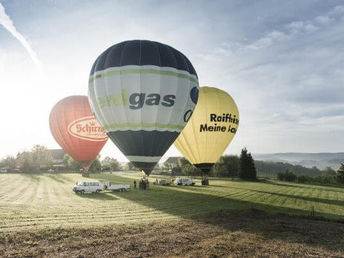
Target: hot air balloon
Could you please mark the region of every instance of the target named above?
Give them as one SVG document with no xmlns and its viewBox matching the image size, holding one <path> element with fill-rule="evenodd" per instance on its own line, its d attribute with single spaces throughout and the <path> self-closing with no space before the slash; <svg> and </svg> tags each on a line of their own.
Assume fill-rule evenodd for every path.
<svg viewBox="0 0 344 258">
<path fill-rule="evenodd" d="M 51 133 L 59 145 L 75 160 L 81 163 L 86 172 L 106 142 L 108 138 L 103 130 L 95 118 L 90 107 L 87 96 L 70 96 L 61 100 L 55 105 L 51 111 L 49 120 Z"/>
<path fill-rule="evenodd" d="M 133 40 L 119 43 L 110 47 L 97 58 L 91 70 L 89 80 L 89 98 L 92 110 L 109 137 L 128 159 L 137 167 L 141 169 L 148 175 L 182 130 L 191 116 L 198 97 L 198 78 L 196 72 L 191 63 L 181 52 L 167 45 L 152 41 L 142 40 Z"/>
<path fill-rule="evenodd" d="M 217 161 L 230 143 L 237 131 L 239 123 L 239 114 L 238 109 L 232 97 L 224 91 L 213 87 L 200 87 L 198 103 L 190 120 L 177 139 L 174 144 L 177 148 L 193 165 L 202 170 L 204 178 L 204 184 L 208 184 L 207 176 L 211 168 Z"/>
</svg>

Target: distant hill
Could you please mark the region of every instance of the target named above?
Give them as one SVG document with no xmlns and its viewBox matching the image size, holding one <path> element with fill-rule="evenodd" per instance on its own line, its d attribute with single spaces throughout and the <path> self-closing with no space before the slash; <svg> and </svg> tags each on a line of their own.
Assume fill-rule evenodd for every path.
<svg viewBox="0 0 344 258">
<path fill-rule="evenodd" d="M 314 167 L 314 166 L 320 169 L 323 169 L 329 166 L 336 170 L 340 167 L 340 163 L 344 161 L 344 151 L 339 153 L 283 153 L 261 154 L 252 154 L 255 160 L 279 162 L 289 163 L 295 165 L 299 165 L 310 168 Z"/>
</svg>

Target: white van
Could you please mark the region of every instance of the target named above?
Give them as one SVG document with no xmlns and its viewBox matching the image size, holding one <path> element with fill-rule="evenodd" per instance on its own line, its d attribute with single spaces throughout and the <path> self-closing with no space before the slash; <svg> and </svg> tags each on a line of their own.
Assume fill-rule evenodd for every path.
<svg viewBox="0 0 344 258">
<path fill-rule="evenodd" d="M 195 182 L 190 178 L 176 178 L 174 182 L 174 184 L 178 185 L 182 185 L 187 186 L 195 185 Z"/>
<path fill-rule="evenodd" d="M 102 184 L 100 182 L 96 181 L 93 182 L 89 181 L 81 181 L 83 182 L 78 182 L 74 185 L 73 190 L 74 192 L 79 193 L 88 193 L 99 192 L 103 190 Z"/>
</svg>

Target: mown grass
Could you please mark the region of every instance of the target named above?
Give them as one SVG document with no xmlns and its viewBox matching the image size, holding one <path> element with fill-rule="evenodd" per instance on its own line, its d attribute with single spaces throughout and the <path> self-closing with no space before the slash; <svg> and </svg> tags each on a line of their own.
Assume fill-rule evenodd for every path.
<svg viewBox="0 0 344 258">
<path fill-rule="evenodd" d="M 72 190 L 73 184 L 77 181 L 86 180 L 79 174 L 64 174 L 0 174 L 0 231 L 16 231 L 34 228 L 63 228 L 76 227 L 80 228 L 118 224 L 134 224 L 147 223 L 185 218 L 200 218 L 204 215 L 222 210 L 242 211 L 256 209 L 274 213 L 281 213 L 294 215 L 309 216 L 313 206 L 315 212 L 315 216 L 331 220 L 344 220 L 344 188 L 324 186 L 315 186 L 274 181 L 252 182 L 212 179 L 210 187 L 201 186 L 198 179 L 195 187 L 177 186 L 161 186 L 153 185 L 154 177 L 150 178 L 150 188 L 147 192 L 134 189 L 124 192 L 105 192 L 97 194 L 91 194 L 77 195 Z M 114 183 L 129 183 L 133 186 L 133 181 L 141 176 L 137 173 L 114 173 L 112 174 L 92 174 L 88 180 L 109 180 Z"/>
<path fill-rule="evenodd" d="M 344 249 L 344 224 L 329 222 L 301 219 L 284 215 L 270 214 L 260 211 L 253 210 L 249 211 L 231 211 L 210 213 L 201 220 L 189 219 L 183 219 L 148 223 L 137 225 L 115 225 L 86 228 L 77 228 L 63 229 L 59 228 L 23 231 L 17 232 L 6 232 L 0 234 L 0 256 L 9 257 L 280 257 L 343 257 Z"/>
</svg>

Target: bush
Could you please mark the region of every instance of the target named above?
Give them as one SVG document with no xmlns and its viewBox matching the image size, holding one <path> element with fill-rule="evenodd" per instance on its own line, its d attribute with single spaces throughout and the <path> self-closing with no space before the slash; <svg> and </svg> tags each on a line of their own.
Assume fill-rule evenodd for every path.
<svg viewBox="0 0 344 258">
<path fill-rule="evenodd" d="M 226 156 L 221 156 L 221 157 L 218 162 L 214 165 L 211 171 L 212 176 L 223 177 L 238 176 L 239 170 L 239 157 L 235 155 L 224 155 Z"/>
<path fill-rule="evenodd" d="M 286 172 L 281 172 L 277 174 L 277 176 L 278 180 L 291 182 L 295 182 L 297 178 L 297 176 L 292 172 L 288 170 L 284 171 Z"/>
<path fill-rule="evenodd" d="M 305 183 L 309 181 L 308 177 L 306 176 L 302 176 L 304 175 L 300 176 L 297 176 L 297 182 L 300 183 Z"/>
<path fill-rule="evenodd" d="M 340 168 L 338 170 L 336 174 L 336 178 L 338 183 L 344 184 L 344 163 L 342 163 Z"/>
</svg>

